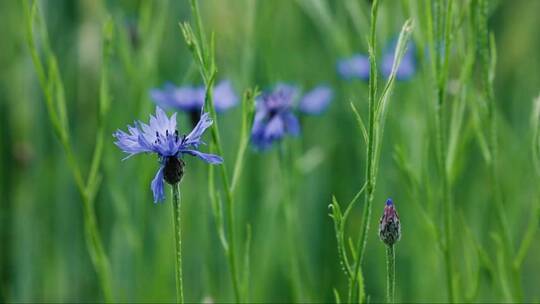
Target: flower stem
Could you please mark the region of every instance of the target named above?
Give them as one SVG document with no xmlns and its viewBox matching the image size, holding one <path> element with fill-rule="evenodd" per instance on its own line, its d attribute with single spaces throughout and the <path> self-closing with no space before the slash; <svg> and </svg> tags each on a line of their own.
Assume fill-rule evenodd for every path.
<svg viewBox="0 0 540 304">
<path fill-rule="evenodd" d="M 297 232 L 295 222 L 297 219 L 297 211 L 294 190 L 292 182 L 295 176 L 293 160 L 294 160 L 292 143 L 283 142 L 280 148 L 279 158 L 282 176 L 284 194 L 283 199 L 283 205 L 285 217 L 285 222 L 287 234 L 287 240 L 289 249 L 288 252 L 290 265 L 290 276 L 293 292 L 294 302 L 300 302 L 305 301 L 302 285 L 300 266 L 298 258 L 299 253 L 298 249 L 299 245 L 299 241 L 297 238 Z"/>
<path fill-rule="evenodd" d="M 176 297 L 177 303 L 184 303 L 183 290 L 182 267 L 181 241 L 181 221 L 180 202 L 180 198 L 179 183 L 175 183 L 177 184 L 172 185 L 173 213 L 174 232 L 175 238 L 176 264 Z"/>
<path fill-rule="evenodd" d="M 85 232 L 85 239 L 87 243 L 87 248 L 91 257 L 91 260 L 98 277 L 99 282 L 103 295 L 104 302 L 111 302 L 113 301 L 111 277 L 109 262 L 102 243 L 97 224 L 96 216 L 93 207 L 93 202 L 89 200 L 86 195 L 83 195 L 83 213 Z"/>
<path fill-rule="evenodd" d="M 363 258 L 365 252 L 370 224 L 372 207 L 373 195 L 375 188 L 375 181 L 373 172 L 375 144 L 375 103 L 377 83 L 377 73 L 375 55 L 376 42 L 375 37 L 379 1 L 375 0 L 372 4 L 371 15 L 371 27 L 369 43 L 370 53 L 369 57 L 370 63 L 369 93 L 368 98 L 369 107 L 368 128 L 368 136 L 366 160 L 366 180 L 365 203 L 362 218 L 362 225 L 360 237 L 357 244 L 357 257 L 355 263 L 352 282 L 349 285 L 348 302 L 355 302 L 355 299 L 358 294 L 356 291 L 360 268 Z"/>
<path fill-rule="evenodd" d="M 388 245 L 386 249 L 387 267 L 387 302 L 390 303 L 394 303 L 395 295 L 395 250 L 394 245 Z"/>
</svg>

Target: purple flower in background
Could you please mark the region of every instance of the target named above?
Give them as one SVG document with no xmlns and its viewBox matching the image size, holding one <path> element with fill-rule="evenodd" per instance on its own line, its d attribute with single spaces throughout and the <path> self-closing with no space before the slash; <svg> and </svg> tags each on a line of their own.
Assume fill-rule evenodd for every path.
<svg viewBox="0 0 540 304">
<path fill-rule="evenodd" d="M 314 115 L 321 114 L 328 106 L 330 102 L 333 98 L 333 92 L 329 86 L 322 85 L 315 88 L 308 92 L 302 97 L 298 106 L 298 110 L 306 114 L 310 114 Z"/>
<path fill-rule="evenodd" d="M 181 180 L 183 173 L 184 164 L 182 157 L 186 154 L 198 157 L 208 163 L 213 164 L 219 164 L 223 161 L 221 157 L 216 155 L 203 153 L 198 150 L 199 146 L 204 143 L 201 138 L 205 130 L 212 125 L 212 121 L 207 113 L 203 113 L 198 123 L 188 135 L 180 135 L 177 128 L 176 113 L 169 118 L 166 114 L 160 107 L 156 107 L 156 116 L 150 115 L 149 125 L 136 120 L 133 126 L 128 125 L 128 133 L 118 129 L 113 135 L 116 140 L 115 144 L 124 152 L 128 154 L 125 159 L 137 154 L 145 152 L 158 154 L 160 167 L 151 184 L 155 203 L 164 200 L 164 180 L 173 186 Z"/>
<path fill-rule="evenodd" d="M 333 96 L 332 90 L 326 86 L 319 86 L 313 89 L 303 96 L 300 95 L 300 91 L 298 87 L 286 84 L 279 84 L 270 92 L 264 93 L 261 97 L 257 99 L 256 110 L 251 137 L 252 142 L 258 149 L 265 149 L 270 147 L 275 141 L 279 141 L 286 135 L 297 136 L 300 132 L 300 123 L 294 112 L 295 108 L 294 103 L 299 98 L 298 110 L 303 113 L 308 114 L 320 114 L 327 108 Z"/>
<path fill-rule="evenodd" d="M 161 107 L 168 109 L 172 109 L 186 112 L 199 114 L 205 100 L 205 86 L 199 86 L 195 87 L 191 86 L 185 86 L 177 87 L 170 83 L 166 83 L 161 89 L 154 89 L 150 90 L 150 95 L 154 102 Z M 217 112 L 223 112 L 235 106 L 238 102 L 238 97 L 229 81 L 222 81 L 214 87 L 214 105 Z"/>
<path fill-rule="evenodd" d="M 299 122 L 292 109 L 293 102 L 299 91 L 297 87 L 290 85 L 278 84 L 272 92 L 265 93 L 257 100 L 256 109 L 251 137 L 252 141 L 258 148 L 263 149 L 268 148 L 273 142 L 282 139 L 287 134 L 294 136 L 298 135 L 300 131 L 300 127 Z"/>
<path fill-rule="evenodd" d="M 348 80 L 355 79 L 368 80 L 370 71 L 370 65 L 368 56 L 361 54 L 356 54 L 351 57 L 342 59 L 338 61 L 337 65 L 337 69 L 338 73 L 343 79 Z"/>
<path fill-rule="evenodd" d="M 413 76 L 416 71 L 416 61 L 414 56 L 415 52 L 415 48 L 413 43 L 409 42 L 406 52 L 403 57 L 396 73 L 396 80 L 408 80 Z M 385 78 L 389 77 L 392 70 L 392 66 L 394 62 L 394 55 L 397 44 L 397 39 L 394 39 L 389 45 L 385 47 L 381 65 L 381 71 Z"/>
<path fill-rule="evenodd" d="M 237 105 L 239 98 L 234 89 L 230 81 L 224 80 L 226 81 L 221 81 L 218 85 L 214 87 L 213 95 L 214 99 L 214 104 L 217 112 L 222 112 L 231 108 Z"/>
<path fill-rule="evenodd" d="M 393 203 L 392 199 L 388 198 L 386 202 L 383 215 L 380 220 L 379 231 L 379 235 L 381 240 L 387 245 L 391 246 L 395 244 L 400 239 L 401 235 L 401 228 L 398 214 Z"/>
<path fill-rule="evenodd" d="M 343 79 L 348 80 L 354 79 L 369 80 L 370 66 L 368 55 L 356 54 L 351 57 L 340 59 L 337 64 L 337 69 L 338 73 Z M 408 48 L 401 61 L 396 74 L 396 80 L 407 80 L 411 78 L 416 71 L 415 48 L 413 43 L 409 42 Z M 397 43 L 397 39 L 393 39 L 385 48 L 383 54 L 382 61 L 380 65 L 381 72 L 385 78 L 389 78 L 394 60 L 394 54 Z"/>
</svg>

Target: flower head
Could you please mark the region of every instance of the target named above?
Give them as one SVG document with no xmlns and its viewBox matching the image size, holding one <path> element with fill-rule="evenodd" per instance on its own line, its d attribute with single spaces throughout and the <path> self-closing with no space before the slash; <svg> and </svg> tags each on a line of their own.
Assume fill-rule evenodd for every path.
<svg viewBox="0 0 540 304">
<path fill-rule="evenodd" d="M 150 95 L 156 104 L 164 108 L 177 110 L 192 113 L 199 113 L 200 109 L 203 107 L 205 99 L 205 86 L 185 86 L 177 87 L 170 83 L 166 83 L 161 89 L 154 89 L 150 90 Z M 238 97 L 229 81 L 222 81 L 214 87 L 214 105 L 217 112 L 223 112 L 235 106 L 238 102 Z"/>
<path fill-rule="evenodd" d="M 286 135 L 297 136 L 300 132 L 300 123 L 294 112 L 296 99 L 300 99 L 297 109 L 302 113 L 315 115 L 323 112 L 328 106 L 333 96 L 332 90 L 328 87 L 323 85 L 316 87 L 302 96 L 298 87 L 292 85 L 280 83 L 276 85 L 272 91 L 264 93 L 257 101 L 256 110 L 251 137 L 252 142 L 258 149 L 265 149 L 271 146 L 275 142 L 280 140 Z"/>
<path fill-rule="evenodd" d="M 281 139 L 287 134 L 294 136 L 298 135 L 300 131 L 299 121 L 292 111 L 292 104 L 299 91 L 297 87 L 290 85 L 282 84 L 278 84 L 272 92 L 265 93 L 257 100 L 255 117 L 251 135 L 252 141 L 258 148 L 263 149 L 268 148 L 273 142 Z"/>
<path fill-rule="evenodd" d="M 416 71 L 416 61 L 414 56 L 415 50 L 413 42 L 409 42 L 407 49 L 405 54 L 404 54 L 396 73 L 396 80 L 408 80 L 413 76 Z M 383 55 L 381 67 L 381 71 L 384 77 L 388 78 L 390 75 L 394 61 L 394 56 L 395 50 L 397 46 L 397 39 L 394 39 L 386 46 Z"/>
<path fill-rule="evenodd" d="M 379 230 L 379 234 L 380 238 L 386 245 L 391 246 L 395 244 L 400 239 L 401 235 L 401 230 L 399 218 L 397 211 L 393 203 L 392 199 L 388 198 L 386 202 L 383 214 L 380 220 Z"/>
<path fill-rule="evenodd" d="M 351 57 L 342 59 L 338 61 L 337 65 L 337 69 L 338 73 L 343 79 L 348 80 L 354 79 L 367 80 L 369 79 L 370 69 L 370 65 L 368 56 L 361 54 L 356 54 Z"/>
<path fill-rule="evenodd" d="M 216 155 L 203 153 L 198 150 L 199 146 L 204 143 L 201 138 L 205 130 L 212 125 L 212 121 L 207 113 L 203 113 L 199 121 L 192 131 L 186 135 L 180 135 L 177 128 L 176 113 L 169 118 L 160 107 L 156 107 L 156 115 L 150 115 L 149 125 L 139 121 L 132 126 L 128 125 L 128 133 L 118 129 L 113 135 L 116 139 L 115 144 L 124 152 L 128 154 L 125 159 L 137 154 L 145 152 L 158 154 L 160 167 L 151 185 L 154 196 L 154 201 L 157 202 L 164 200 L 164 181 L 173 184 L 177 183 L 182 179 L 184 163 L 181 158 L 186 154 L 198 157 L 210 164 L 217 164 L 222 163 L 222 158 Z"/>
<path fill-rule="evenodd" d="M 308 114 L 316 115 L 317 114 L 321 114 L 328 106 L 333 97 L 333 92 L 331 88 L 324 85 L 322 85 L 315 88 L 308 92 L 302 97 L 298 106 L 299 111 Z"/>
</svg>

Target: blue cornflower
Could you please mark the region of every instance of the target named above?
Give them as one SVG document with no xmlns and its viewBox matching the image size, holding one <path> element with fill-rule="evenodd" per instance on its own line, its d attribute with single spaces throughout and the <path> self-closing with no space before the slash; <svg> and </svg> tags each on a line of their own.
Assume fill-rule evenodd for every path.
<svg viewBox="0 0 540 304">
<path fill-rule="evenodd" d="M 156 107 L 156 116 L 150 115 L 150 120 L 148 125 L 139 121 L 135 122 L 133 126 L 128 125 L 128 133 L 118 129 L 113 135 L 116 139 L 115 144 L 124 152 L 128 154 L 126 159 L 132 156 L 143 152 L 156 153 L 159 158 L 160 167 L 151 185 L 155 203 L 164 200 L 164 180 L 172 185 L 176 184 L 182 179 L 184 164 L 182 157 L 186 154 L 198 157 L 210 164 L 219 164 L 223 161 L 221 157 L 216 155 L 203 153 L 198 150 L 199 146 L 203 143 L 201 137 L 206 129 L 211 126 L 212 121 L 207 113 L 202 113 L 201 117 L 198 123 L 188 135 L 180 135 L 177 129 L 176 112 L 169 118 L 166 114 L 160 107 Z"/>
<path fill-rule="evenodd" d="M 337 69 L 338 73 L 343 79 L 348 80 L 355 79 L 368 80 L 370 71 L 370 65 L 368 56 L 361 54 L 356 54 L 351 57 L 340 59 L 337 64 Z"/>
<path fill-rule="evenodd" d="M 325 110 L 333 97 L 333 92 L 328 86 L 318 86 L 301 97 L 299 88 L 295 86 L 286 84 L 277 84 L 273 91 L 265 93 L 257 100 L 256 109 L 252 130 L 251 139 L 253 144 L 260 149 L 265 149 L 271 146 L 273 142 L 281 140 L 286 135 L 297 136 L 300 132 L 300 123 L 294 112 L 294 102 L 300 97 L 300 102 L 298 106 L 298 111 L 307 114 L 320 114 Z"/>
<path fill-rule="evenodd" d="M 363 54 L 358 53 L 353 55 L 352 57 L 340 59 L 337 64 L 337 73 L 345 80 L 357 79 L 369 81 L 370 65 L 368 56 Z M 396 80 L 407 80 L 411 78 L 416 71 L 416 61 L 414 56 L 415 52 L 414 44 L 410 41 L 407 50 L 402 59 L 397 71 L 396 76 Z M 394 59 L 394 54 L 397 43 L 397 39 L 394 39 L 384 48 L 382 60 L 380 67 L 382 75 L 387 79 L 390 75 Z"/>
<path fill-rule="evenodd" d="M 298 106 L 298 110 L 303 113 L 307 114 L 316 115 L 320 114 L 325 111 L 329 104 L 333 98 L 333 92 L 331 88 L 325 85 L 319 85 L 307 93 L 302 97 Z"/>
<path fill-rule="evenodd" d="M 154 102 L 161 107 L 168 109 L 172 109 L 192 113 L 199 114 L 205 100 L 205 86 L 183 86 L 177 87 L 171 83 L 167 83 L 160 89 L 154 89 L 150 90 L 150 95 Z M 233 107 L 237 104 L 239 99 L 232 86 L 229 81 L 221 81 L 214 89 L 214 105 L 217 112 L 223 112 Z"/>
</svg>

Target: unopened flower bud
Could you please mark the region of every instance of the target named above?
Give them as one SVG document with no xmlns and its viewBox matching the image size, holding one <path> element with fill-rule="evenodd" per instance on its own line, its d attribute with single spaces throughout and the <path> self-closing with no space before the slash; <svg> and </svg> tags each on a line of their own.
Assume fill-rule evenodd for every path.
<svg viewBox="0 0 540 304">
<path fill-rule="evenodd" d="M 391 199 L 387 199 L 383 214 L 380 220 L 379 230 L 379 234 L 380 238 L 386 245 L 391 246 L 395 244 L 400 239 L 401 235 L 401 230 L 399 218 L 398 214 L 393 203 Z"/>
</svg>

